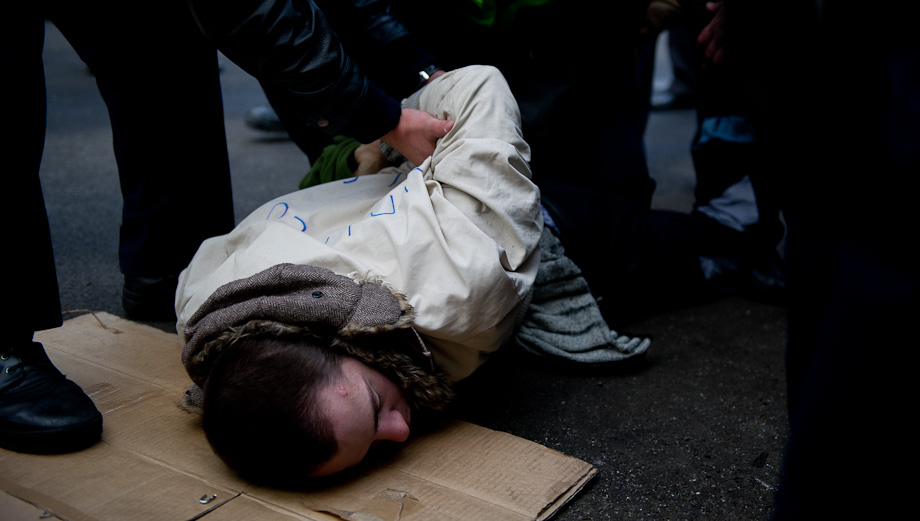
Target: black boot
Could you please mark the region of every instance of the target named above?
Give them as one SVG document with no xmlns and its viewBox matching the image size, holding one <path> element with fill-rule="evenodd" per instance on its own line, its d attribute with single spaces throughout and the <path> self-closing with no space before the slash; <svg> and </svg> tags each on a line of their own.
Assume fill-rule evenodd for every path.
<svg viewBox="0 0 920 521">
<path fill-rule="evenodd" d="M 92 401 L 77 384 L 67 379 L 50 361 L 42 345 L 35 342 L 27 342 L 11 347 L 0 348 L 0 447 L 20 452 L 33 453 L 61 453 L 79 450 L 99 441 L 102 429 L 102 417 Z"/>
<path fill-rule="evenodd" d="M 178 283 L 178 276 L 155 277 L 145 277 L 125 275 L 122 302 L 127 318 L 137 321 L 162 322 L 176 321 L 176 317 L 174 304 L 176 291 Z"/>
<path fill-rule="evenodd" d="M 706 290 L 715 298 L 734 295 L 757 302 L 780 306 L 785 305 L 786 296 L 784 263 L 774 242 L 761 233 L 758 228 L 752 228 L 748 231 L 738 231 L 725 226 L 695 210 L 692 215 L 700 232 L 701 242 L 699 262 L 705 281 Z"/>
</svg>

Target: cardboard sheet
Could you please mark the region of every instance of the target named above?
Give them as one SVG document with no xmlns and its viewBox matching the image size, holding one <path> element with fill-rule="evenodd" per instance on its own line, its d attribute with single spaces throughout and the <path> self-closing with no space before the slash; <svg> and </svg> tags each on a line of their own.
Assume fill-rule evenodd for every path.
<svg viewBox="0 0 920 521">
<path fill-rule="evenodd" d="M 5 521 L 57 518 L 69 520 L 311 520 L 315 521 L 508 520 L 541 520 L 550 518 L 592 478 L 596 471 L 591 465 L 521 438 L 459 421 L 450 421 L 416 438 L 356 476 L 321 490 L 282 491 L 256 487 L 238 478 L 213 454 L 198 424 L 197 416 L 178 407 L 189 381 L 180 363 L 180 347 L 177 336 L 106 314 L 77 316 L 60 328 L 36 334 L 55 364 L 91 396 L 104 416 L 103 441 L 75 454 L 44 456 L 20 454 L 0 449 L 0 518 Z"/>
</svg>

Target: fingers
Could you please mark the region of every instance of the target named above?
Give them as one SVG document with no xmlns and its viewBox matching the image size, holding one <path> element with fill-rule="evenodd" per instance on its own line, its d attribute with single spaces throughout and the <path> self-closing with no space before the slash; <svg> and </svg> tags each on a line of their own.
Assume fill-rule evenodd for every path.
<svg viewBox="0 0 920 521">
<path fill-rule="evenodd" d="M 722 0 L 718 1 L 711 1 L 706 3 L 706 9 L 713 13 L 713 17 L 705 27 L 700 32 L 697 39 L 697 47 L 703 51 L 704 58 L 703 65 L 704 67 L 708 64 L 719 66 L 725 59 L 725 51 L 722 39 Z"/>
<path fill-rule="evenodd" d="M 711 47 L 712 48 L 707 49 L 706 56 L 709 61 L 714 65 L 718 66 L 723 62 L 724 58 L 724 52 L 721 47 Z"/>
<path fill-rule="evenodd" d="M 377 173 L 388 165 L 387 161 L 380 149 L 380 139 L 371 143 L 360 145 L 353 153 L 357 168 L 353 173 L 357 176 L 372 174 Z"/>
<path fill-rule="evenodd" d="M 397 127 L 381 139 L 392 146 L 411 162 L 417 166 L 433 153 L 438 139 L 443 137 L 453 128 L 454 120 L 440 120 L 429 114 L 415 109 L 403 109 L 402 117 Z"/>
<path fill-rule="evenodd" d="M 711 41 L 713 37 L 712 29 L 710 25 L 708 25 L 703 28 L 699 34 L 696 42 L 698 49 L 706 49 Z"/>
<path fill-rule="evenodd" d="M 432 115 L 422 111 L 412 109 L 415 116 L 424 120 L 429 132 L 433 136 L 438 138 L 443 137 L 451 130 L 454 124 L 454 120 L 441 120 Z"/>
<path fill-rule="evenodd" d="M 432 136 L 437 139 L 444 137 L 453 128 L 454 122 L 453 120 L 439 120 L 435 118 L 431 125 L 430 130 Z"/>
</svg>

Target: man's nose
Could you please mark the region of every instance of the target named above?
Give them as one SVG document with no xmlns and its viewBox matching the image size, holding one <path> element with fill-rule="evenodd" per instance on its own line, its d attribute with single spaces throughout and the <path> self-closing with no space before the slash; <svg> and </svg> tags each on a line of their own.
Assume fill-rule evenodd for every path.
<svg viewBox="0 0 920 521">
<path fill-rule="evenodd" d="M 408 438 L 410 431 L 409 426 L 402 414 L 395 409 L 393 409 L 383 415 L 378 425 L 377 440 L 381 440 L 399 442 L 404 442 Z"/>
</svg>

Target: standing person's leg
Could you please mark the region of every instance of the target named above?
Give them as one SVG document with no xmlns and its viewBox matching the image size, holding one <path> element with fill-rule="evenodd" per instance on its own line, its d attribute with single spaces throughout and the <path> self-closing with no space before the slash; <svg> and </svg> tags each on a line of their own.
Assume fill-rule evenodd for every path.
<svg viewBox="0 0 920 521">
<path fill-rule="evenodd" d="M 6 313 L 11 325 L 0 349 L 0 447 L 27 452 L 62 452 L 79 449 L 98 440 L 102 427 L 102 418 L 92 402 L 77 385 L 65 378 L 50 362 L 41 344 L 31 341 L 34 331 L 61 326 L 62 319 L 50 233 L 39 176 L 44 139 L 46 102 L 42 54 L 45 22 L 40 7 L 31 2 L 11 5 L 0 23 L 0 68 L 10 74 L 8 80 L 0 83 L 2 99 L 10 101 L 7 109 L 10 122 L 16 122 L 15 130 L 4 133 L 0 146 L 8 168 L 6 180 L 10 196 L 7 203 L 15 220 L 9 222 L 6 262 L 10 272 Z"/>
<path fill-rule="evenodd" d="M 763 169 L 757 158 L 767 152 L 757 140 L 750 113 L 743 95 L 744 90 L 739 71 L 730 65 L 722 64 L 700 70 L 698 83 L 698 126 L 690 148 L 696 175 L 695 209 L 731 227 L 747 233 L 758 234 L 766 261 L 770 261 L 785 232 L 779 217 L 779 196 L 775 184 L 775 173 Z"/>
<path fill-rule="evenodd" d="M 98 87 L 108 108 L 113 131 L 113 143 L 124 200 L 119 255 L 125 282 L 123 303 L 129 318 L 148 320 L 174 320 L 173 305 L 177 274 L 186 266 L 203 239 L 230 231 L 234 224 L 230 178 L 216 50 L 200 32 L 184 0 L 167 0 L 150 9 L 137 4 L 120 2 L 60 7 L 55 22 L 96 76 Z M 185 123 L 177 128 L 166 118 L 177 112 L 184 114 Z"/>
<path fill-rule="evenodd" d="M 909 17 L 890 16 L 912 7 L 906 2 L 887 3 L 885 10 L 868 10 L 859 1 L 811 2 L 780 10 L 773 2 L 735 2 L 732 21 L 752 81 L 758 133 L 771 152 L 763 158 L 781 183 L 787 224 L 788 321 L 787 372 L 789 432 L 773 518 L 777 520 L 898 518 L 914 485 L 902 472 L 916 463 L 912 413 L 916 409 L 915 369 L 917 365 L 915 324 L 920 306 L 920 261 L 915 244 L 918 219 L 915 202 L 920 164 L 920 39 Z M 862 38 L 852 39 L 852 28 L 859 27 Z"/>
<path fill-rule="evenodd" d="M 788 157 L 802 165 L 790 170 L 789 231 L 787 251 L 790 297 L 787 361 L 789 432 L 775 514 L 776 521 L 825 518 L 893 518 L 903 512 L 903 501 L 912 491 L 912 482 L 903 478 L 903 469 L 915 466 L 913 421 L 905 411 L 916 410 L 915 368 L 917 364 L 915 321 L 920 309 L 920 257 L 914 243 L 919 222 L 914 201 L 918 190 L 920 115 L 920 43 L 915 32 L 889 29 L 894 38 L 869 37 L 868 41 L 888 44 L 868 47 L 865 52 L 847 52 L 849 28 L 860 24 L 865 10 L 857 3 L 846 14 L 852 24 L 840 23 L 835 40 L 842 52 L 827 53 L 823 81 L 807 81 L 798 108 L 814 110 L 815 118 L 795 121 L 810 131 L 793 136 L 795 142 Z M 860 493 L 843 501 L 841 493 L 851 489 L 856 479 Z M 853 63 L 860 63 L 860 76 L 853 80 Z M 825 89 L 837 89 L 828 97 Z"/>
<path fill-rule="evenodd" d="M 39 7 L 20 7 L 0 22 L 0 67 L 9 74 L 0 86 L 4 99 L 9 101 L 7 109 L 11 124 L 6 126 L 0 145 L 5 163 L 5 182 L 10 196 L 7 203 L 13 205 L 11 214 L 18 219 L 16 225 L 7 227 L 14 236 L 8 241 L 9 253 L 5 256 L 12 267 L 13 304 L 9 311 L 13 314 L 11 323 L 18 324 L 31 331 L 56 327 L 61 324 L 61 313 L 51 240 L 39 176 L 44 143 L 46 116 L 45 88 L 42 55 L 45 22 Z"/>
<path fill-rule="evenodd" d="M 700 257 L 705 255 L 737 257 L 744 246 L 738 242 L 740 234 L 705 218 L 676 212 L 652 211 L 635 205 L 613 192 L 574 183 L 555 183 L 541 186 L 544 204 L 559 231 L 559 236 L 567 254 L 581 269 L 609 324 L 616 329 L 646 315 L 694 302 L 700 302 L 722 294 L 714 292 L 706 280 L 700 264 Z"/>
</svg>

